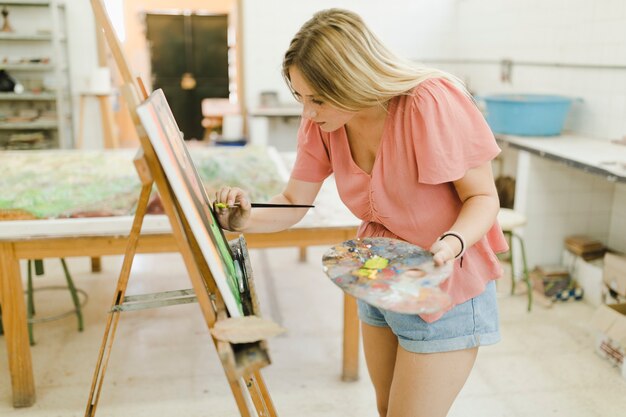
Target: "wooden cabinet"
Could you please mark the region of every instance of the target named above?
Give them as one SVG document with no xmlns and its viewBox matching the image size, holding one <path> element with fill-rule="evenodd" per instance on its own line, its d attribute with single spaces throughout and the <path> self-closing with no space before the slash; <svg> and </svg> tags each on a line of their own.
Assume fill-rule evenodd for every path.
<svg viewBox="0 0 626 417">
<path fill-rule="evenodd" d="M 184 134 L 185 139 L 203 139 L 205 132 L 202 123 L 202 100 L 209 98 L 230 98 L 228 26 L 228 16 L 224 14 L 170 14 L 148 13 L 145 17 L 147 39 L 149 46 L 153 89 L 163 89 L 179 127 Z"/>
</svg>

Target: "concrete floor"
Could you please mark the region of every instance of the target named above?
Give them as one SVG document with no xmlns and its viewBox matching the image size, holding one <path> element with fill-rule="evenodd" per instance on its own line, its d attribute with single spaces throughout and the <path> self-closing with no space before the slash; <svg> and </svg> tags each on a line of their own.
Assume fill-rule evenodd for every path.
<svg viewBox="0 0 626 417">
<path fill-rule="evenodd" d="M 508 296 L 508 280 L 501 280 L 499 288 L 503 342 L 481 350 L 474 370 L 450 413 L 450 417 L 535 417 L 539 416 L 608 417 L 626 415 L 626 382 L 612 366 L 593 352 L 594 333 L 589 324 L 594 309 L 583 302 L 565 302 L 548 309 L 536 305 L 530 314 L 525 311 L 525 296 Z M 320 262 L 324 247 L 309 248 L 309 262 L 299 263 L 297 249 L 253 250 L 251 254 L 263 314 L 288 329 L 287 333 L 268 341 L 273 364 L 262 371 L 279 416 L 377 417 L 373 393 L 361 355 L 360 381 L 348 383 L 340 382 L 341 359 L 342 292 L 322 274 Z M 158 309 L 124 313 L 120 322 L 97 413 L 98 417 L 119 416 L 147 417 L 170 416 L 237 416 L 237 410 L 197 304 L 191 304 Z M 5 343 L 0 342 L 0 416 L 39 417 L 71 417 L 84 415 L 93 372 L 104 329 L 105 319 L 122 261 L 122 257 L 104 257 L 102 273 L 90 273 L 88 258 L 73 258 L 68 260 L 77 285 L 88 293 L 89 299 L 85 309 L 86 331 L 78 333 L 74 317 L 34 326 L 37 345 L 32 349 L 37 391 L 37 403 L 28 409 L 12 409 Z M 128 295 L 190 287 L 179 254 L 137 256 Z M 36 294 L 37 313 L 41 316 L 61 312 L 71 304 L 65 291 L 41 291 Z M 37 287 L 63 283 L 59 261 L 49 259 L 46 263 L 47 276 L 35 278 Z"/>
</svg>

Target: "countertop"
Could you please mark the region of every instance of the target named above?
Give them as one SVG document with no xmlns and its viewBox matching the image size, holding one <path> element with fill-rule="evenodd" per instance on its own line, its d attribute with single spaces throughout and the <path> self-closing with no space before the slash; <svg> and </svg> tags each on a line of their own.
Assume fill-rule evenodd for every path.
<svg viewBox="0 0 626 417">
<path fill-rule="evenodd" d="M 500 142 L 521 150 L 527 151 L 533 154 L 567 164 L 567 165 L 595 174 L 605 176 L 607 180 L 615 182 L 626 182 L 626 145 L 608 140 L 598 139 L 572 135 L 565 135 L 550 137 L 523 137 L 497 134 L 496 139 Z"/>
</svg>

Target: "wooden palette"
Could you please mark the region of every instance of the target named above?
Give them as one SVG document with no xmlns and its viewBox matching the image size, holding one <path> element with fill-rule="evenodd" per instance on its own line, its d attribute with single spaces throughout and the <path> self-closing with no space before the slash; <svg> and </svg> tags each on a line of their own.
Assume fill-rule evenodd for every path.
<svg viewBox="0 0 626 417">
<path fill-rule="evenodd" d="M 435 267 L 431 252 L 401 240 L 379 237 L 347 240 L 329 249 L 324 255 L 322 260 L 325 272 L 333 282 L 345 292 L 378 308 L 404 314 L 426 314 L 435 313 L 449 306 L 451 302 L 449 295 L 440 289 L 439 285 L 449 277 L 452 271 L 452 264 Z"/>
</svg>

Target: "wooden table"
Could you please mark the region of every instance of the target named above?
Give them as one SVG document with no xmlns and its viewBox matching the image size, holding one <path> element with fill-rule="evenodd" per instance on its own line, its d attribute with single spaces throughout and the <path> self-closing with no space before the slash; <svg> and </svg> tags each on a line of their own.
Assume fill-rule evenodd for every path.
<svg viewBox="0 0 626 417">
<path fill-rule="evenodd" d="M 124 254 L 133 216 L 127 216 L 0 221 L 0 303 L 8 355 L 14 407 L 28 407 L 35 403 L 35 386 L 27 327 L 26 310 L 19 261 L 25 259 L 39 259 L 55 257 L 86 256 L 96 258 L 106 255 Z M 306 247 L 316 245 L 332 245 L 355 237 L 359 222 L 339 201 L 333 179 L 325 183 L 315 203 L 316 207 L 310 210 L 302 221 L 293 228 L 279 233 L 247 234 L 246 239 L 249 248 L 267 248 L 293 246 L 300 247 L 300 258 L 306 257 Z M 355 299 L 345 295 L 344 300 L 343 364 L 342 379 L 348 381 L 358 379 L 359 331 Z M 167 218 L 163 215 L 148 215 L 145 220 L 137 253 L 160 253 L 177 251 Z M 293 162 L 294 154 L 282 154 L 283 172 Z"/>
<path fill-rule="evenodd" d="M 92 257 L 124 254 L 132 217 L 112 218 L 16 221 L 0 222 L 0 301 L 8 355 L 14 407 L 28 407 L 35 403 L 35 386 L 27 328 L 26 314 L 19 260 L 53 257 L 85 256 Z M 328 245 L 353 238 L 357 232 L 354 225 L 346 226 L 298 227 L 278 233 L 256 234 L 246 234 L 246 240 L 249 248 L 267 248 L 289 246 L 305 247 L 315 245 Z M 343 380 L 355 380 L 358 376 L 359 331 L 355 299 L 345 295 L 344 303 Z M 165 216 L 147 216 L 137 253 L 153 253 L 176 252 L 177 248 Z"/>
</svg>

